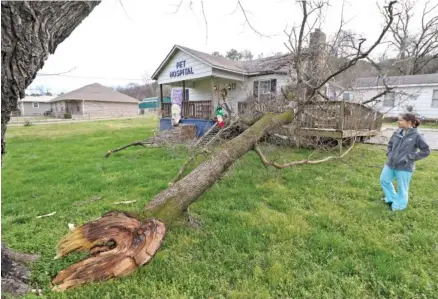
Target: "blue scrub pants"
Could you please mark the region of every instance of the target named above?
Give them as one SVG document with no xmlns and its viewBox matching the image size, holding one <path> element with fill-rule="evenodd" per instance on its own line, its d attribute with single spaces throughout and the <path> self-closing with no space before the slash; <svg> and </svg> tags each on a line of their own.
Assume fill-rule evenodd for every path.
<svg viewBox="0 0 438 299">
<path fill-rule="evenodd" d="M 397 170 L 392 168 L 385 164 L 380 177 L 380 182 L 385 195 L 385 203 L 392 203 L 391 207 L 393 211 L 400 210 L 404 210 L 407 206 L 408 202 L 408 198 L 409 184 L 413 173 L 409 171 Z M 398 189 L 396 193 L 394 186 L 392 182 L 395 178 L 397 181 Z"/>
</svg>

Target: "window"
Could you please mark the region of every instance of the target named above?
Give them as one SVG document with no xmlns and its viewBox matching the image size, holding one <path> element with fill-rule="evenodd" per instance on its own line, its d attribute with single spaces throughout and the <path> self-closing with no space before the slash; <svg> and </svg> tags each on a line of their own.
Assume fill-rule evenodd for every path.
<svg viewBox="0 0 438 299">
<path fill-rule="evenodd" d="M 265 94 L 269 94 L 271 89 L 271 81 L 269 80 L 265 80 L 267 81 L 260 81 L 259 84 L 259 95 Z"/>
<path fill-rule="evenodd" d="M 342 96 L 343 96 L 343 101 L 351 101 L 353 98 L 352 94 L 348 92 L 344 92 Z"/>
<path fill-rule="evenodd" d="M 438 108 L 438 90 L 433 90 L 432 100 L 432 104 L 431 107 L 436 108 Z"/>
<path fill-rule="evenodd" d="M 79 105 L 75 106 L 77 107 L 77 112 L 80 112 L 80 106 Z"/>
<path fill-rule="evenodd" d="M 395 94 L 393 93 L 388 93 L 384 95 L 383 106 L 384 107 L 394 107 L 395 105 Z"/>
<path fill-rule="evenodd" d="M 33 108 L 39 108 L 39 103 L 37 102 L 33 102 Z"/>
<path fill-rule="evenodd" d="M 254 98 L 263 99 L 270 99 L 272 94 L 276 94 L 276 79 L 272 79 L 270 80 L 266 80 L 254 81 L 253 90 L 253 94 Z"/>
</svg>

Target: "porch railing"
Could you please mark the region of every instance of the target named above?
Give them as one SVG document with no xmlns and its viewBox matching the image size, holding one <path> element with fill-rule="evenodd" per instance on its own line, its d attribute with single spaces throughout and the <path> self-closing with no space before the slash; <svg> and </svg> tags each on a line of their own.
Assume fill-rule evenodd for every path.
<svg viewBox="0 0 438 299">
<path fill-rule="evenodd" d="M 187 101 L 182 103 L 182 109 L 181 113 L 183 118 L 192 118 L 207 119 L 211 118 L 212 112 L 212 101 Z M 162 117 L 171 117 L 171 103 L 163 103 L 162 110 Z"/>
</svg>

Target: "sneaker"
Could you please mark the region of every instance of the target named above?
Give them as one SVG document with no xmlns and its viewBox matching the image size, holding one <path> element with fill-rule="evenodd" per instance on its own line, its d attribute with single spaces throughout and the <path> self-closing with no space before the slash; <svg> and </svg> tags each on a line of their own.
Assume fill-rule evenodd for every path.
<svg viewBox="0 0 438 299">
<path fill-rule="evenodd" d="M 392 204 L 392 201 L 389 201 L 385 198 L 381 198 L 381 200 L 388 204 Z"/>
</svg>

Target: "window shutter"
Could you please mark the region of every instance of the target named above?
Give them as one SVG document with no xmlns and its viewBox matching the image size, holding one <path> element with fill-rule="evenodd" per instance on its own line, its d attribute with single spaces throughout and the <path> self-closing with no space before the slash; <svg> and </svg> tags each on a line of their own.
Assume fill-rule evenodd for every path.
<svg viewBox="0 0 438 299">
<path fill-rule="evenodd" d="M 277 82 L 276 81 L 278 80 L 274 79 L 271 79 L 271 93 L 275 94 L 276 92 L 276 84 Z"/>
<path fill-rule="evenodd" d="M 258 87 L 259 83 L 258 81 L 254 81 L 253 86 L 253 96 L 256 98 L 258 98 Z"/>
</svg>

